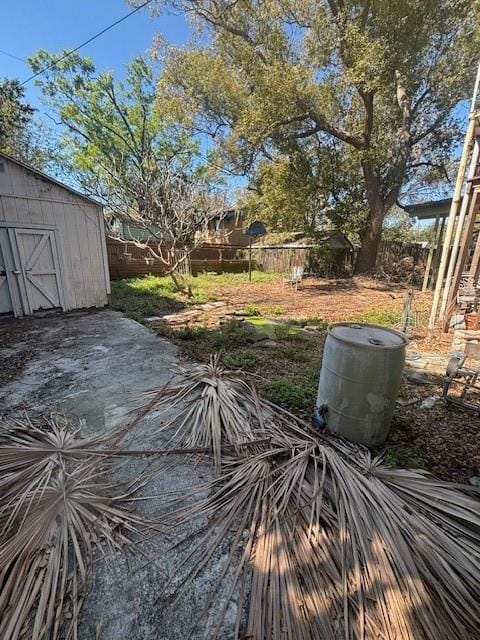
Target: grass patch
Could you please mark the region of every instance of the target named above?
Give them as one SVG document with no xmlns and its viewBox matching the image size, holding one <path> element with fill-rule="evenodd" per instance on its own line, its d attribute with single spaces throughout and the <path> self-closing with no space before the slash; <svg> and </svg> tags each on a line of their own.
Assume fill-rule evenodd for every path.
<svg viewBox="0 0 480 640">
<path fill-rule="evenodd" d="M 250 284 L 249 278 L 247 272 L 239 273 L 226 273 L 214 275 L 203 273 L 198 274 L 189 279 L 194 288 L 198 288 L 199 290 L 216 288 L 219 286 L 232 286 L 244 284 Z M 255 269 L 252 274 L 251 284 L 260 283 L 268 283 L 280 280 L 283 275 L 275 273 L 266 273 Z"/>
<path fill-rule="evenodd" d="M 287 308 L 282 305 L 276 305 L 266 308 L 265 315 L 277 316 L 281 316 L 287 314 Z"/>
<path fill-rule="evenodd" d="M 299 374 L 285 378 L 281 378 L 262 385 L 262 393 L 266 398 L 275 403 L 288 409 L 305 411 L 309 413 L 313 411 L 317 393 L 318 379 L 317 375 L 318 367 L 313 367 L 306 371 L 306 375 Z"/>
<path fill-rule="evenodd" d="M 376 309 L 369 309 L 360 315 L 351 319 L 351 321 L 355 322 L 371 324 L 391 327 L 399 324 L 402 318 L 402 312 L 400 311 Z"/>
<path fill-rule="evenodd" d="M 126 314 L 130 318 L 140 322 L 148 317 L 173 313 L 189 306 L 219 300 L 218 291 L 218 286 L 233 286 L 249 283 L 248 273 L 209 275 L 203 273 L 196 276 L 189 276 L 188 280 L 191 285 L 193 296 L 189 298 L 176 290 L 172 278 L 165 276 L 149 276 L 137 278 L 129 278 L 112 281 L 111 286 L 111 307 Z M 272 282 L 279 279 L 282 275 L 253 271 L 252 276 L 252 283 Z M 251 308 L 251 315 L 256 316 L 262 315 L 257 305 L 246 305 Z"/>
<path fill-rule="evenodd" d="M 251 315 L 244 321 L 230 319 L 216 329 L 209 329 L 204 326 L 188 326 L 176 332 L 167 326 L 157 328 L 158 333 L 164 335 L 177 344 L 184 355 L 202 362 L 208 361 L 211 353 L 219 353 L 222 361 L 228 368 L 244 370 L 248 374 L 254 374 L 252 381 L 266 397 L 287 408 L 310 414 L 314 407 L 324 335 L 319 334 L 314 336 L 306 335 L 301 326 L 294 322 L 281 323 L 269 320 L 261 316 L 261 311 L 256 304 L 248 304 L 245 309 Z M 176 291 L 173 283 L 169 277 L 150 277 L 125 279 L 112 282 L 112 307 L 139 321 L 151 316 L 162 315 L 179 311 L 189 306 L 217 299 L 219 286 L 248 284 L 248 274 L 224 274 L 216 276 L 201 274 L 190 279 L 194 296 L 189 299 Z M 253 272 L 252 282 L 269 282 L 279 279 L 282 275 Z M 278 306 L 269 308 L 272 315 L 282 315 L 286 308 Z"/>
</svg>

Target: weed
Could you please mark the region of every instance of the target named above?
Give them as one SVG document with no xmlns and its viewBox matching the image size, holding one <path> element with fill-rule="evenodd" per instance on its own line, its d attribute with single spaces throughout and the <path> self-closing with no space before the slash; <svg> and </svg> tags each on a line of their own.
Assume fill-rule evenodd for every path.
<svg viewBox="0 0 480 640">
<path fill-rule="evenodd" d="M 237 346 L 242 346 L 246 344 L 251 343 L 255 340 L 256 332 L 255 328 L 248 323 L 240 322 L 235 319 L 229 319 L 213 336 L 213 343 L 216 348 L 226 348 L 230 349 Z"/>
<path fill-rule="evenodd" d="M 176 332 L 175 337 L 181 340 L 188 341 L 193 341 L 204 340 L 208 335 L 208 331 L 206 327 L 196 326 L 197 327 L 187 326 Z"/>
<path fill-rule="evenodd" d="M 258 317 L 263 315 L 262 314 L 259 308 L 256 304 L 252 303 L 250 303 L 245 306 L 245 311 L 248 315 L 249 316 L 254 316 Z"/>
<path fill-rule="evenodd" d="M 267 315 L 278 316 L 279 316 L 283 315 L 287 313 L 287 308 L 281 305 L 274 305 L 268 309 L 268 311 Z"/>
<path fill-rule="evenodd" d="M 313 408 L 316 394 L 316 389 L 310 385 L 306 384 L 304 379 L 287 379 L 283 378 L 267 383 L 263 388 L 263 392 L 266 398 L 275 403 L 286 408 L 293 409 L 300 409 L 307 410 Z"/>
<path fill-rule="evenodd" d="M 255 369 L 256 365 L 261 361 L 261 356 L 256 352 L 247 348 L 242 348 L 230 353 L 226 354 L 223 359 L 224 364 L 228 367 L 234 369 Z"/>
<path fill-rule="evenodd" d="M 287 324 L 279 324 L 274 326 L 274 335 L 277 340 L 287 340 L 292 337 L 293 333 L 291 326 Z"/>
<path fill-rule="evenodd" d="M 393 326 L 401 322 L 402 313 L 398 311 L 375 309 L 369 309 L 359 316 L 353 319 L 357 322 L 385 326 Z"/>
<path fill-rule="evenodd" d="M 423 458 L 415 449 L 405 448 L 400 448 L 396 450 L 390 449 L 385 455 L 383 461 L 386 466 L 400 468 L 422 468 L 426 464 Z"/>
</svg>

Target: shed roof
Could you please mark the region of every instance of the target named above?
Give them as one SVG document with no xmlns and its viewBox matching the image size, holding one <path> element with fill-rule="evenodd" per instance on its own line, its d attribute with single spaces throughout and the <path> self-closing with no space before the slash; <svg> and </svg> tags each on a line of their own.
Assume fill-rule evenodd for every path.
<svg viewBox="0 0 480 640">
<path fill-rule="evenodd" d="M 96 206 L 100 207 L 104 206 L 102 204 L 90 197 L 61 182 L 54 178 L 19 160 L 5 153 L 0 151 L 0 160 L 1 158 L 14 163 L 33 174 L 37 175 L 41 179 L 56 185 L 83 199 Z"/>
</svg>

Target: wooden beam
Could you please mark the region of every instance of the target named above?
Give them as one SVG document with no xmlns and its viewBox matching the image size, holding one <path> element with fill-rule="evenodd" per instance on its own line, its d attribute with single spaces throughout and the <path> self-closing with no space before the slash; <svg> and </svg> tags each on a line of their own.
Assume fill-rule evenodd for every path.
<svg viewBox="0 0 480 640">
<path fill-rule="evenodd" d="M 438 233 L 440 217 L 437 213 L 434 224 L 433 235 L 430 246 L 426 264 L 424 277 L 422 287 L 422 292 L 425 292 L 427 290 L 433 258 L 433 256 L 439 245 L 438 240 Z"/>
<path fill-rule="evenodd" d="M 469 205 L 468 216 L 464 227 L 455 268 L 453 279 L 450 287 L 448 300 L 443 319 L 443 330 L 448 333 L 449 326 L 449 322 L 456 305 L 456 299 L 461 279 L 462 274 L 465 268 L 474 228 L 475 223 L 480 204 L 480 188 L 475 188 L 471 197 Z"/>
</svg>

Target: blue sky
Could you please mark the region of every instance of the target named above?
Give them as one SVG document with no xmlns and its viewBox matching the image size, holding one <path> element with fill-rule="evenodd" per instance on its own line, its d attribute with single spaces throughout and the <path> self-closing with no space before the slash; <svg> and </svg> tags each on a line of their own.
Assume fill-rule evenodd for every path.
<svg viewBox="0 0 480 640">
<path fill-rule="evenodd" d="M 26 58 L 38 49 L 43 48 L 55 53 L 64 48 L 73 48 L 130 11 L 132 7 L 128 5 L 126 0 L 13 0 L 4 6 L 0 23 L 0 49 L 21 58 Z M 98 70 L 110 69 L 121 73 L 124 65 L 135 55 L 147 53 L 156 33 L 162 33 L 169 41 L 179 44 L 186 42 L 189 37 L 189 29 L 182 16 L 166 15 L 152 19 L 146 9 L 138 12 L 82 49 L 80 54 L 92 56 Z M 23 81 L 31 75 L 28 65 L 0 53 L 0 77 L 18 78 Z M 32 80 L 26 86 L 26 97 L 33 106 L 41 107 L 39 92 Z"/>
</svg>

